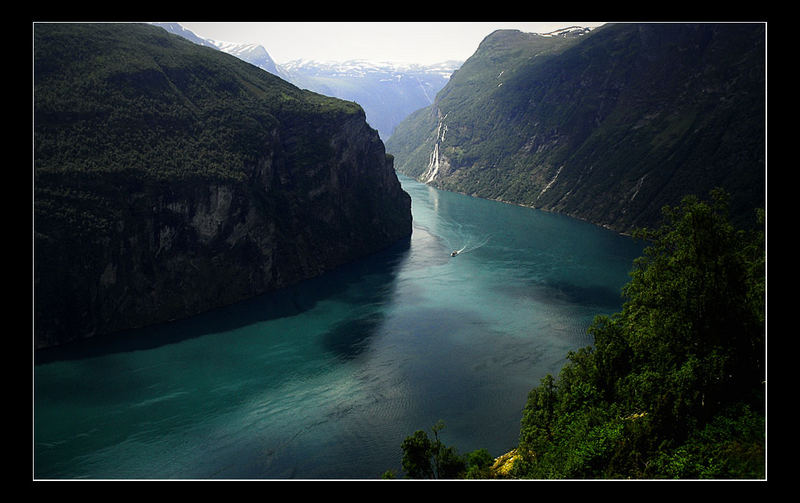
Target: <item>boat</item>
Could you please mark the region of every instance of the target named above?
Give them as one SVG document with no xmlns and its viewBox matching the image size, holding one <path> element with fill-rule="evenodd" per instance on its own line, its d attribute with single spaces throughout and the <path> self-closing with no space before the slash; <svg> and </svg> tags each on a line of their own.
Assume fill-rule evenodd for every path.
<svg viewBox="0 0 800 503">
<path fill-rule="evenodd" d="M 455 257 L 459 252 L 458 251 L 454 251 L 451 253 L 451 257 Z"/>
</svg>

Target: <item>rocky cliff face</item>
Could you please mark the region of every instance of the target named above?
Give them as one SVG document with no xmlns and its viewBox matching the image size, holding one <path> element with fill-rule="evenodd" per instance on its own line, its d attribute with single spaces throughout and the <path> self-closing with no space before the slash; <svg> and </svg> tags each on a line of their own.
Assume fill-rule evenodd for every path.
<svg viewBox="0 0 800 503">
<path fill-rule="evenodd" d="M 179 102 L 192 111 L 194 119 L 177 126 L 154 111 L 153 125 L 169 122 L 175 134 L 160 138 L 158 157 L 148 159 L 160 167 L 181 157 L 200 129 L 216 139 L 228 135 L 239 139 L 230 145 L 230 152 L 247 145 L 240 158 L 215 150 L 203 154 L 231 160 L 229 165 L 198 173 L 181 167 L 155 176 L 147 161 L 131 162 L 129 148 L 97 147 L 111 144 L 109 119 L 96 110 L 114 108 L 116 114 L 139 114 L 142 110 L 128 107 L 123 95 L 141 103 L 140 83 L 115 88 L 119 75 L 104 81 L 103 102 L 92 101 L 95 111 L 84 111 L 76 96 L 66 101 L 63 81 L 47 78 L 48 66 L 41 60 L 42 74 L 37 77 L 35 194 L 34 251 L 35 335 L 37 348 L 189 316 L 305 280 L 393 244 L 411 233 L 410 197 L 402 190 L 378 133 L 367 125 L 362 109 L 298 90 L 267 74 L 229 56 L 176 72 L 165 62 L 187 52 L 202 61 L 206 54 L 155 27 L 124 26 L 125 37 L 108 29 L 71 32 L 62 25 L 53 30 L 37 25 L 39 53 L 44 60 L 47 49 L 66 35 L 71 40 L 109 38 L 127 51 L 143 49 L 125 46 L 129 36 L 148 39 L 144 47 L 158 47 L 151 57 L 161 75 L 168 76 L 163 88 L 177 92 Z M 207 117 L 225 115 L 218 107 L 236 108 L 244 101 L 251 116 L 253 106 L 264 117 L 242 129 L 227 121 L 202 120 L 208 101 L 220 97 L 192 89 L 198 81 L 210 87 L 209 70 L 223 64 L 233 95 L 248 97 L 256 85 L 261 92 L 253 99 L 215 101 Z M 292 106 L 275 107 L 274 102 L 287 95 L 293 98 Z M 150 143 L 132 146 L 137 153 L 154 146 Z M 121 128 L 119 135 L 129 138 L 138 133 Z M 149 79 L 149 96 L 160 96 L 152 89 L 155 79 Z M 53 138 L 67 135 L 72 140 L 58 143 Z M 75 151 L 92 144 L 83 157 Z M 242 141 L 255 133 L 258 141 Z M 99 158 L 110 162 L 97 168 Z"/>
</svg>

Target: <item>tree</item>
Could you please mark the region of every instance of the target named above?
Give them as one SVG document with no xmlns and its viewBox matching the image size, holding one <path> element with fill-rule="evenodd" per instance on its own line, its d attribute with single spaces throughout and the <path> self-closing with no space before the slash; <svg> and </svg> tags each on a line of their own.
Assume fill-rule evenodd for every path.
<svg viewBox="0 0 800 503">
<path fill-rule="evenodd" d="M 490 469 L 494 463 L 494 459 L 486 449 L 479 449 L 467 454 L 465 458 L 466 470 L 464 474 L 464 478 L 471 479 L 482 479 L 493 478 L 493 475 Z"/>
<path fill-rule="evenodd" d="M 630 281 L 623 290 L 625 301 L 621 313 L 596 318 L 589 330 L 594 337 L 594 346 L 571 353 L 557 380 L 548 375 L 530 394 L 523 414 L 519 449 L 524 459 L 515 465 L 515 476 L 544 478 L 595 477 L 720 477 L 758 478 L 764 474 L 764 340 L 765 264 L 763 231 L 745 232 L 734 229 L 728 219 L 728 195 L 716 189 L 708 202 L 687 196 L 677 208 L 664 207 L 664 223 L 659 229 L 638 231 L 637 235 L 651 241 L 643 256 L 636 261 Z M 758 212 L 759 223 L 763 225 L 763 212 Z"/>
<path fill-rule="evenodd" d="M 689 416 L 707 420 L 725 403 L 739 397 L 744 389 L 750 390 L 763 380 L 764 337 L 763 298 L 763 237 L 760 233 L 748 237 L 744 231 L 737 231 L 728 221 L 728 195 L 719 189 L 711 192 L 711 202 L 703 202 L 692 196 L 684 199 L 679 208 L 664 208 L 665 222 L 657 231 L 644 231 L 640 234 L 654 243 L 637 262 L 631 279 L 624 291 L 627 300 L 623 313 L 623 327 L 640 375 L 646 370 L 663 380 L 657 388 L 658 392 L 666 392 L 667 398 L 661 402 L 673 426 Z"/>
<path fill-rule="evenodd" d="M 424 430 L 418 430 L 404 440 L 401 447 L 403 451 L 402 466 L 408 478 L 426 478 L 453 479 L 462 477 L 467 468 L 466 460 L 458 454 L 456 448 L 444 445 L 439 437 L 439 433 L 445 426 L 444 422 L 440 420 L 431 428 L 433 435 L 432 441 Z"/>
<path fill-rule="evenodd" d="M 424 430 L 418 430 L 404 440 L 401 446 L 403 452 L 402 463 L 402 467 L 407 477 L 416 479 L 429 478 L 433 478 L 434 471 L 431 464 L 432 449 L 431 442 Z"/>
</svg>

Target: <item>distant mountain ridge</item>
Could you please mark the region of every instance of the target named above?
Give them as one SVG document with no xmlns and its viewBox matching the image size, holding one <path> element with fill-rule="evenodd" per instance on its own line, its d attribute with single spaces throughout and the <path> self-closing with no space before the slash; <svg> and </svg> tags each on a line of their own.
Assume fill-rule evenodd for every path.
<svg viewBox="0 0 800 503">
<path fill-rule="evenodd" d="M 257 66 L 275 75 L 282 77 L 284 76 L 280 69 L 263 46 L 256 44 L 244 44 L 220 41 L 208 40 L 212 45 L 220 50 Z"/>
<path fill-rule="evenodd" d="M 266 49 L 262 46 L 257 44 L 222 41 L 201 37 L 190 30 L 175 22 L 154 22 L 149 24 L 160 27 L 169 32 L 180 36 L 199 45 L 213 48 L 232 55 L 242 60 L 252 64 L 286 80 L 287 76 L 280 68 L 271 57 Z"/>
<path fill-rule="evenodd" d="M 559 212 L 625 233 L 637 227 L 658 225 L 663 205 L 676 205 L 687 193 L 704 197 L 717 185 L 731 194 L 731 212 L 738 226 L 752 225 L 754 208 L 765 205 L 765 133 L 766 99 L 765 27 L 760 24 L 627 24 L 603 25 L 590 31 L 570 30 L 544 35 L 501 29 L 486 37 L 473 55 L 453 74 L 432 105 L 416 112 L 397 126 L 386 147 L 395 157 L 395 169 L 439 188 Z"/>
<path fill-rule="evenodd" d="M 283 64 L 279 67 L 289 74 L 301 72 L 307 75 L 352 76 L 366 76 L 371 73 L 389 73 L 395 75 L 405 74 L 411 72 L 423 72 L 440 76 L 446 79 L 459 67 L 462 62 L 453 60 L 432 64 L 400 63 L 396 62 L 373 62 L 357 59 L 342 61 L 320 61 L 309 59 L 296 59 Z"/>
<path fill-rule="evenodd" d="M 377 130 L 384 142 L 390 137 L 396 125 L 409 114 L 432 103 L 436 94 L 447 82 L 450 76 L 460 65 L 461 61 L 449 61 L 428 65 L 352 60 L 341 62 L 322 62 L 309 59 L 299 59 L 280 64 L 275 62 L 264 47 L 258 44 L 226 42 L 204 39 L 177 23 L 151 23 L 197 43 L 212 47 L 235 56 L 298 86 L 322 94 L 356 102 L 364 108 L 368 123 Z"/>
<path fill-rule="evenodd" d="M 219 47 L 209 40 L 198 36 L 190 30 L 187 29 L 178 23 L 172 22 L 153 22 L 152 25 L 161 27 L 169 32 L 180 36 L 196 44 L 219 49 Z"/>
<path fill-rule="evenodd" d="M 395 63 L 376 63 L 359 60 L 353 60 L 342 62 L 321 62 L 304 60 L 291 62 L 282 66 L 288 80 L 299 87 L 308 89 L 327 95 L 356 102 L 364 108 L 369 123 L 378 130 L 384 142 L 390 138 L 396 126 L 411 113 L 433 103 L 436 93 L 446 85 L 450 75 L 460 66 L 460 62 L 447 62 L 431 65 L 399 65 Z"/>
</svg>

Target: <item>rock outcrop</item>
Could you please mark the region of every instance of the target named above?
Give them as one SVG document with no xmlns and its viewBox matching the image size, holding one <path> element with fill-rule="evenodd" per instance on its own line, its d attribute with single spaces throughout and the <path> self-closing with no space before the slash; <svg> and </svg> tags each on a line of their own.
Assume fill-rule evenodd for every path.
<svg viewBox="0 0 800 503">
<path fill-rule="evenodd" d="M 36 348 L 190 316 L 293 284 L 382 249 L 411 234 L 410 197 L 402 189 L 377 132 L 366 124 L 363 110 L 357 105 L 303 91 L 231 56 L 200 47 L 155 27 L 143 25 L 35 25 L 34 326 Z"/>
</svg>

